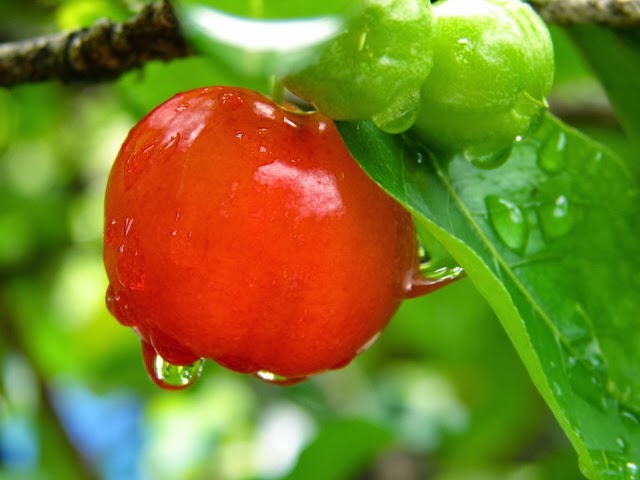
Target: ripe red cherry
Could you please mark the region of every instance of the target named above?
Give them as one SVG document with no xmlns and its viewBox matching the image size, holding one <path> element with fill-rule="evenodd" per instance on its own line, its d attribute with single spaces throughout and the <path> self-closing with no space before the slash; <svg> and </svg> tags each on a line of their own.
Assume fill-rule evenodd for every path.
<svg viewBox="0 0 640 480">
<path fill-rule="evenodd" d="M 234 371 L 256 374 L 273 383 L 291 383 L 315 373 L 344 366 L 385 326 L 403 298 L 414 292 L 417 261 L 415 233 L 411 215 L 370 180 L 351 157 L 331 120 L 320 114 L 301 114 L 287 111 L 260 94 L 242 88 L 212 87 L 180 93 L 151 112 L 132 129 L 113 166 L 106 192 L 104 260 L 110 284 L 107 297 L 108 308 L 120 323 L 132 327 L 142 340 L 147 368 L 156 382 L 165 387 L 181 388 L 163 380 L 155 355 L 174 365 L 186 365 L 207 357 Z"/>
</svg>

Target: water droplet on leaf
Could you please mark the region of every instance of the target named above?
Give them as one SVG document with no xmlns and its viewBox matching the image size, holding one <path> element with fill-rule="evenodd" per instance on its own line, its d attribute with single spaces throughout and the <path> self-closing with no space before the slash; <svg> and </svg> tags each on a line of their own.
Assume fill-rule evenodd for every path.
<svg viewBox="0 0 640 480">
<path fill-rule="evenodd" d="M 524 214 L 518 205 L 513 202 L 497 196 L 489 195 L 485 200 L 490 222 L 500 239 L 507 247 L 516 252 L 521 253 L 525 250 L 528 241 L 529 233 L 529 224 Z"/>
<path fill-rule="evenodd" d="M 541 148 L 538 155 L 538 166 L 547 173 L 556 173 L 562 171 L 566 165 L 566 160 L 565 151 L 567 143 L 567 138 L 565 133 L 561 131 L 552 134 L 545 142 Z"/>
<path fill-rule="evenodd" d="M 298 384 L 305 381 L 308 377 L 289 377 L 283 376 L 264 370 L 260 370 L 254 374 L 255 377 L 267 383 L 280 386 L 289 386 Z"/>
<path fill-rule="evenodd" d="M 488 170 L 497 168 L 504 164 L 508 159 L 512 150 L 512 144 L 507 147 L 497 148 L 493 145 L 489 146 L 480 144 L 478 145 L 473 145 L 465 149 L 463 153 L 464 158 L 478 168 Z"/>
<path fill-rule="evenodd" d="M 547 240 L 551 240 L 559 238 L 569 233 L 574 225 L 574 219 L 573 210 L 570 205 L 569 201 L 566 196 L 562 195 L 557 197 L 553 203 L 545 204 L 538 209 L 540 223 L 543 234 Z"/>
<path fill-rule="evenodd" d="M 203 371 L 204 360 L 200 359 L 189 365 L 175 365 L 168 362 L 159 355 L 151 344 L 143 340 L 142 344 L 144 364 L 150 377 L 155 384 L 166 390 L 181 390 L 189 387 L 197 381 Z"/>
<path fill-rule="evenodd" d="M 598 473 L 597 479 L 626 480 L 638 480 L 640 472 L 638 465 L 630 456 L 628 453 L 621 453 L 597 451 L 588 452 L 593 460 L 594 468 Z"/>
</svg>

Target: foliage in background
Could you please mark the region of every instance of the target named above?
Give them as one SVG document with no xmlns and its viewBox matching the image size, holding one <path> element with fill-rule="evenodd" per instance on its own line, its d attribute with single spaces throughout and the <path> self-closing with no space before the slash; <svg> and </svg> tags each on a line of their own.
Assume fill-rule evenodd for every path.
<svg viewBox="0 0 640 480">
<path fill-rule="evenodd" d="M 376 344 L 349 367 L 282 390 L 206 363 L 204 376 L 192 389 L 178 394 L 157 390 L 144 375 L 137 338 L 108 315 L 103 305 L 106 282 L 101 261 L 102 197 L 109 167 L 128 129 L 146 112 L 178 91 L 211 84 L 243 85 L 268 93 L 272 80 L 263 75 L 279 57 L 273 53 L 237 55 L 242 45 L 227 45 L 192 28 L 208 55 L 149 65 L 110 84 L 78 86 L 36 85 L 0 91 L 0 477 L 9 479 L 84 478 L 91 467 L 102 477 L 139 479 L 360 478 L 431 478 L 440 480 L 581 478 L 576 455 L 560 425 L 582 457 L 584 471 L 600 478 L 637 479 L 631 460 L 640 458 L 635 334 L 638 248 L 628 218 L 638 218 L 637 167 L 633 161 L 640 111 L 632 100 L 639 43 L 631 36 L 579 28 L 553 31 L 557 60 L 556 83 L 550 99 L 553 111 L 615 150 L 615 154 L 550 119 L 534 137 L 523 140 L 504 169 L 480 173 L 457 159 L 432 159 L 423 154 L 422 164 L 408 169 L 394 142 L 366 125 L 345 124 L 342 129 L 356 156 L 373 177 L 415 211 L 423 227 L 445 245 L 471 276 L 431 296 L 406 302 Z M 17 1 L 0 3 L 0 38 L 7 40 L 86 25 L 103 16 L 124 20 L 141 2 L 118 0 Z M 341 17 L 350 2 L 245 2 L 209 2 L 249 18 Z M 581 325 L 579 316 L 565 315 L 586 292 L 593 324 Z M 608 321 L 616 318 L 623 338 L 609 344 Z M 601 79 L 593 76 L 568 38 L 572 37 Z M 603 85 L 629 138 L 625 138 L 610 110 Z M 183 18 L 201 4 L 183 2 Z M 367 156 L 356 155 L 367 145 L 372 148 Z M 541 253 L 564 260 L 550 263 Z M 556 281 L 549 287 L 549 264 Z M 389 150 L 381 167 L 383 147 Z"/>
</svg>

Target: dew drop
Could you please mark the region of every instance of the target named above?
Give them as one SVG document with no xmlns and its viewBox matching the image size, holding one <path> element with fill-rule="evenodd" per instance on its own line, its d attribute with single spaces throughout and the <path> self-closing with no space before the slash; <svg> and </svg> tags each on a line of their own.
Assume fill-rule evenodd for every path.
<svg viewBox="0 0 640 480">
<path fill-rule="evenodd" d="M 155 384 L 166 390 L 181 390 L 189 387 L 197 381 L 203 371 L 204 359 L 200 359 L 189 365 L 175 365 L 168 362 L 159 355 L 151 344 L 143 340 L 142 342 L 143 358 L 146 369 L 150 377 Z"/>
<path fill-rule="evenodd" d="M 128 303 L 125 297 L 121 293 L 116 293 L 112 285 L 109 285 L 106 292 L 105 301 L 107 309 L 116 319 L 121 325 L 130 327 L 135 324 L 135 320 L 131 311 L 130 311 Z"/>
<path fill-rule="evenodd" d="M 145 171 L 153 162 L 158 150 L 158 144 L 161 142 L 163 137 L 158 133 L 151 133 L 141 137 L 136 144 L 130 145 L 131 150 L 131 154 L 126 157 L 124 176 L 125 190 L 131 189 L 142 176 Z"/>
<path fill-rule="evenodd" d="M 143 256 L 138 250 L 131 246 L 122 244 L 119 249 L 117 261 L 117 273 L 120 283 L 124 286 L 132 290 L 144 290 L 145 284 L 145 280 Z"/>
<path fill-rule="evenodd" d="M 478 168 L 488 170 L 497 168 L 504 164 L 508 159 L 511 153 L 512 145 L 496 149 L 493 145 L 489 146 L 481 144 L 468 146 L 463 152 L 464 158 Z"/>
<path fill-rule="evenodd" d="M 446 286 L 463 277 L 465 273 L 461 267 L 457 266 L 453 267 L 443 267 L 439 269 L 430 271 L 426 276 L 419 269 L 410 280 L 406 289 L 405 298 L 414 298 L 426 295 Z"/>
<path fill-rule="evenodd" d="M 415 122 L 418 116 L 420 109 L 420 102 L 419 89 L 412 92 L 404 92 L 393 99 L 387 104 L 383 110 L 373 115 L 372 120 L 376 126 L 386 133 L 395 134 L 401 133 L 409 129 Z"/>
<path fill-rule="evenodd" d="M 573 227 L 575 221 L 573 211 L 566 196 L 560 195 L 552 203 L 543 205 L 538 209 L 539 219 L 543 234 L 547 240 L 551 240 L 559 238 L 569 233 Z"/>
<path fill-rule="evenodd" d="M 554 133 L 546 140 L 539 152 L 538 157 L 538 166 L 547 173 L 557 173 L 563 170 L 566 165 L 566 158 L 565 151 L 567 143 L 567 138 L 565 133 L 561 131 L 560 132 Z"/>
<path fill-rule="evenodd" d="M 624 423 L 625 423 L 632 428 L 637 428 L 640 424 L 640 418 L 634 413 L 630 411 L 625 409 L 621 409 L 619 413 Z"/>
<path fill-rule="evenodd" d="M 617 437 L 616 439 L 616 443 L 624 453 L 625 452 L 628 450 L 628 444 L 625 440 L 625 439 L 621 437 Z"/>
<path fill-rule="evenodd" d="M 170 154 L 175 151 L 178 147 L 180 143 L 180 140 L 181 136 L 180 132 L 176 132 L 175 134 L 168 138 L 161 148 L 167 151 L 165 154 Z"/>
<path fill-rule="evenodd" d="M 638 480 L 640 471 L 638 464 L 630 459 L 628 452 L 620 453 L 597 451 L 591 451 L 590 455 L 593 460 L 593 464 L 598 474 L 598 479 L 627 480 Z"/>
<path fill-rule="evenodd" d="M 594 372 L 604 374 L 606 370 L 606 366 L 600 345 L 597 339 L 590 335 L 571 339 L 570 344 L 571 348 L 581 362 L 589 369 Z"/>
<path fill-rule="evenodd" d="M 117 237 L 117 232 L 116 234 L 117 227 L 117 223 L 115 219 L 111 219 L 107 224 L 105 231 L 105 242 L 108 246 L 113 247 L 116 245 Z"/>
<path fill-rule="evenodd" d="M 289 377 L 283 376 L 264 370 L 260 370 L 253 375 L 260 380 L 270 384 L 281 386 L 290 386 L 298 384 L 305 381 L 308 377 Z"/>
<path fill-rule="evenodd" d="M 497 196 L 489 195 L 485 200 L 490 222 L 500 239 L 507 247 L 516 252 L 521 253 L 525 250 L 528 241 L 529 233 L 529 224 L 524 214 L 518 205 L 513 202 Z"/>
<path fill-rule="evenodd" d="M 418 270 L 408 280 L 405 294 L 406 298 L 413 298 L 431 293 L 449 284 L 465 275 L 463 268 L 456 264 L 450 263 L 443 264 L 442 258 L 439 262 L 435 263 L 420 240 L 418 240 Z"/>
</svg>

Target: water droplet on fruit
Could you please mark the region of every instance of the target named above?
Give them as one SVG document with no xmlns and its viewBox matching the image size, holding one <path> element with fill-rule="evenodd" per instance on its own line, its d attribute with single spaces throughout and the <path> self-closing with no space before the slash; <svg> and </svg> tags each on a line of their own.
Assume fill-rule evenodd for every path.
<svg viewBox="0 0 640 480">
<path fill-rule="evenodd" d="M 151 344 L 143 340 L 142 344 L 144 364 L 150 377 L 156 385 L 168 390 L 179 390 L 187 388 L 194 384 L 198 379 L 203 371 L 204 359 L 200 359 L 189 365 L 175 365 L 168 362 L 159 355 Z"/>
<path fill-rule="evenodd" d="M 109 312 L 114 316 L 116 316 L 115 310 L 116 304 L 116 303 L 119 299 L 117 295 L 115 293 L 111 285 L 109 285 L 106 292 L 106 305 Z"/>
<path fill-rule="evenodd" d="M 116 319 L 122 325 L 130 327 L 136 323 L 130 310 L 127 301 L 122 294 L 116 294 L 111 284 L 109 285 L 106 292 L 105 301 L 107 309 Z"/>
<path fill-rule="evenodd" d="M 464 158 L 478 168 L 487 170 L 497 168 L 504 164 L 508 159 L 511 153 L 512 145 L 505 147 L 496 149 L 495 146 L 487 146 L 480 144 L 470 146 L 463 151 Z"/>
<path fill-rule="evenodd" d="M 475 47 L 473 42 L 466 38 L 460 38 L 454 46 L 454 51 L 453 51 L 456 61 L 461 64 L 469 64 L 474 54 Z"/>
<path fill-rule="evenodd" d="M 116 228 L 117 230 L 117 223 L 115 219 L 111 219 L 107 224 L 105 231 L 105 243 L 109 246 L 113 247 L 116 243 L 117 237 Z"/>
<path fill-rule="evenodd" d="M 565 133 L 561 131 L 551 135 L 542 146 L 538 155 L 538 166 L 547 173 L 557 173 L 563 170 L 566 165 L 566 160 L 565 151 L 567 143 L 567 138 Z"/>
<path fill-rule="evenodd" d="M 490 222 L 500 239 L 507 247 L 516 252 L 521 253 L 525 250 L 528 241 L 529 233 L 529 224 L 524 214 L 518 205 L 513 202 L 497 196 L 489 195 L 485 200 Z"/>
<path fill-rule="evenodd" d="M 297 128 L 299 128 L 299 125 L 294 121 L 286 117 L 283 120 L 284 122 L 292 127 Z"/>
<path fill-rule="evenodd" d="M 162 148 L 167 151 L 164 155 L 169 155 L 179 147 L 181 136 L 180 132 L 176 132 L 175 134 L 168 138 L 161 148 Z"/>
<path fill-rule="evenodd" d="M 132 150 L 130 155 L 126 157 L 124 176 L 125 190 L 130 190 L 152 162 L 155 155 L 158 149 L 158 145 L 162 139 L 162 134 L 157 133 L 150 133 L 140 138 L 135 144 L 130 146 Z"/>
<path fill-rule="evenodd" d="M 382 111 L 378 112 L 372 117 L 372 121 L 376 124 L 376 126 L 386 133 L 395 134 L 401 133 L 409 129 L 415 122 L 420 110 L 420 103 L 419 90 L 412 92 L 404 92 L 393 99 L 389 102 Z"/>
<path fill-rule="evenodd" d="M 538 210 L 540 223 L 543 234 L 547 240 L 552 240 L 563 236 L 570 232 L 574 225 L 574 219 L 573 210 L 570 206 L 569 201 L 565 195 L 560 195 L 552 203 L 542 205 Z"/>
<path fill-rule="evenodd" d="M 283 376 L 264 370 L 260 370 L 254 374 L 255 377 L 267 383 L 280 386 L 289 386 L 297 384 L 305 381 L 308 377 L 289 377 Z"/>
<path fill-rule="evenodd" d="M 273 120 L 277 119 L 276 118 L 276 108 L 272 105 L 256 101 L 253 106 L 255 114 L 259 116 Z"/>
<path fill-rule="evenodd" d="M 132 290 L 144 290 L 145 284 L 145 277 L 143 265 L 143 258 L 141 253 L 131 246 L 122 244 L 119 249 L 117 261 L 117 271 L 118 279 L 122 285 Z"/>
</svg>

